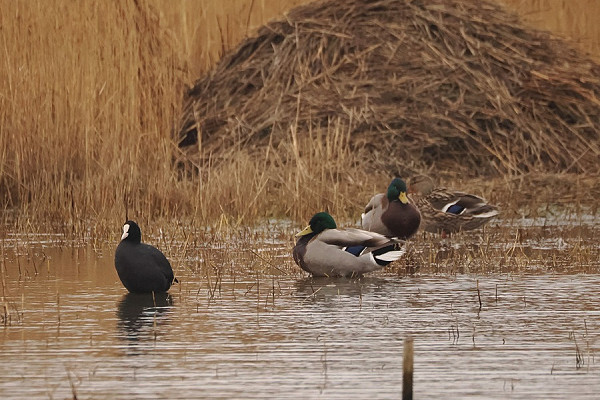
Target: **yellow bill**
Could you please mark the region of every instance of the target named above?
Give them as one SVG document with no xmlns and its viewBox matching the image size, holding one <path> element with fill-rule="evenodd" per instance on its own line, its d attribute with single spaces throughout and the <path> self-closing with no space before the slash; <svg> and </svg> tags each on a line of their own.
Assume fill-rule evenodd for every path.
<svg viewBox="0 0 600 400">
<path fill-rule="evenodd" d="M 401 192 L 398 198 L 403 204 L 407 204 L 408 202 L 408 200 L 406 192 Z"/>
<path fill-rule="evenodd" d="M 313 232 L 310 226 L 310 225 L 303 230 L 295 235 L 297 237 L 303 236 L 309 234 Z"/>
</svg>

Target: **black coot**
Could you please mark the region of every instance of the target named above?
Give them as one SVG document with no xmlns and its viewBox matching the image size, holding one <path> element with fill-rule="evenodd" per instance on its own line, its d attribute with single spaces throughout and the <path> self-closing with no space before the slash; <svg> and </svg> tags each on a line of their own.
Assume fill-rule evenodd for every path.
<svg viewBox="0 0 600 400">
<path fill-rule="evenodd" d="M 177 281 L 174 277 L 173 271 L 169 262 L 163 253 L 155 247 L 141 242 L 141 231 L 139 227 L 135 222 L 130 220 L 123 225 L 123 232 L 120 243 L 117 248 L 115 254 L 115 266 L 120 279 L 127 290 L 132 293 L 167 292 L 172 283 Z"/>
</svg>

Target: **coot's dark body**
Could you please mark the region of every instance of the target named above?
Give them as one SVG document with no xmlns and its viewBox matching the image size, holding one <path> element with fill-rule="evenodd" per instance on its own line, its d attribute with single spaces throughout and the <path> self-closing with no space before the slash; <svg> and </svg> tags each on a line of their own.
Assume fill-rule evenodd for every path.
<svg viewBox="0 0 600 400">
<path fill-rule="evenodd" d="M 141 242 L 141 232 L 139 226 L 133 221 L 128 221 L 124 224 L 122 239 L 115 252 L 115 266 L 120 279 L 123 284 L 128 291 L 134 293 L 164 292 L 168 291 L 175 278 L 170 263 L 162 252 L 156 248 L 150 245 Z"/>
</svg>

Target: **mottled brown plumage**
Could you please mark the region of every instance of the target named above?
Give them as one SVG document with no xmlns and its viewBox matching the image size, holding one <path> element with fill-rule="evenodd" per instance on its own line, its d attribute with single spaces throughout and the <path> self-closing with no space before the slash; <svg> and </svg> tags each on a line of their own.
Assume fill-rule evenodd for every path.
<svg viewBox="0 0 600 400">
<path fill-rule="evenodd" d="M 429 177 L 422 175 L 417 175 L 410 180 L 409 188 L 410 198 L 415 202 L 421 213 L 422 221 L 422 229 L 429 232 L 447 234 L 479 228 L 499 213 L 497 207 L 489 204 L 483 198 L 467 193 L 434 186 L 433 180 Z"/>
</svg>

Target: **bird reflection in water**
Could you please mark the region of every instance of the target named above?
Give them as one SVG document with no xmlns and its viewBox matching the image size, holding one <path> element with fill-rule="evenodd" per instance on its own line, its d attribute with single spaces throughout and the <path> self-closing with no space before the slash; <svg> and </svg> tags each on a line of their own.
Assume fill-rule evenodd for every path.
<svg viewBox="0 0 600 400">
<path fill-rule="evenodd" d="M 311 277 L 300 279 L 295 283 L 296 295 L 301 298 L 308 300 L 330 301 L 340 296 L 353 297 L 361 299 L 364 294 L 370 294 L 384 292 L 386 287 L 390 285 L 390 281 L 386 279 L 375 277 L 343 278 Z"/>
<path fill-rule="evenodd" d="M 160 333 L 160 326 L 164 324 L 168 319 L 173 303 L 173 299 L 171 295 L 167 293 L 128 293 L 122 297 L 118 304 L 117 311 L 117 315 L 118 319 L 117 326 L 120 338 L 133 344 L 145 340 L 156 340 Z"/>
</svg>

